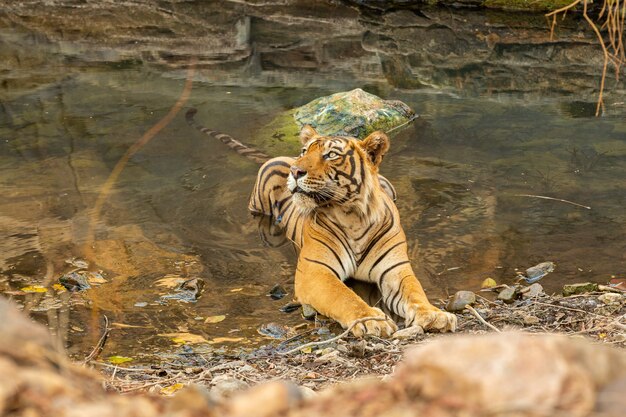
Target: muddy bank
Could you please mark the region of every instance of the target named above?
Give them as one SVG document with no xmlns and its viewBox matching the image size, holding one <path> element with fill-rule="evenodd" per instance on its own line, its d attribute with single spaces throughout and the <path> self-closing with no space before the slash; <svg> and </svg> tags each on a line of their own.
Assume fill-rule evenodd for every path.
<svg viewBox="0 0 626 417">
<path fill-rule="evenodd" d="M 572 100 L 595 102 L 602 66 L 602 54 L 594 36 L 580 16 L 572 15 L 559 23 L 554 39 L 550 39 L 549 27 L 543 14 L 535 12 L 508 12 L 480 7 L 480 2 L 428 5 L 402 1 L 392 8 L 379 8 L 377 2 L 317 2 L 313 8 L 309 2 L 298 0 L 257 2 L 247 1 L 188 2 L 164 1 L 157 8 L 149 1 L 90 3 L 59 0 L 44 3 L 29 1 L 7 2 L 0 13 L 0 28 L 9 36 L 3 36 L 4 43 L 23 42 L 29 44 L 28 50 L 3 57 L 4 62 L 18 61 L 53 67 L 36 56 L 39 48 L 56 50 L 58 61 L 76 60 L 130 66 L 186 67 L 192 57 L 198 58 L 199 79 L 216 84 L 295 87 L 332 86 L 335 77 L 353 78 L 356 86 L 389 86 L 403 89 L 432 88 L 462 95 L 484 94 L 497 96 L 503 93 L 527 97 L 571 96 Z M 608 77 L 607 112 L 620 108 L 625 84 Z M 4 89 L 22 83 L 37 84 L 52 77 L 65 78 L 51 68 L 36 79 L 6 78 Z"/>
</svg>

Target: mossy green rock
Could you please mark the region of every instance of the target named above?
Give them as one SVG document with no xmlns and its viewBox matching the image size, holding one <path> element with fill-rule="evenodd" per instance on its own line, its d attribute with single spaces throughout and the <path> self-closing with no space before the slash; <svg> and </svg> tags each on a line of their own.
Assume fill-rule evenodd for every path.
<svg viewBox="0 0 626 417">
<path fill-rule="evenodd" d="M 254 139 L 254 145 L 265 151 L 269 155 L 296 155 L 300 147 L 298 136 L 302 127 L 307 124 L 312 125 L 321 135 L 351 136 L 362 139 L 371 133 L 377 130 L 389 131 L 410 121 L 415 117 L 415 113 L 403 102 L 395 100 L 384 100 L 361 89 L 356 89 L 351 91 L 338 93 L 316 99 L 298 108 L 281 113 L 265 126 L 258 131 Z"/>
<path fill-rule="evenodd" d="M 598 291 L 598 284 L 589 282 L 584 283 L 580 283 L 565 285 L 563 288 L 563 296 L 569 296 L 577 294 L 582 294 L 591 292 Z"/>
<path fill-rule="evenodd" d="M 321 135 L 351 136 L 362 139 L 376 130 L 388 131 L 409 121 L 415 116 L 414 112 L 403 102 L 395 100 L 384 100 L 374 95 L 357 88 L 351 91 L 337 93 L 330 96 L 319 98 L 297 109 L 293 115 L 300 128 L 307 124 L 313 126 Z"/>
</svg>

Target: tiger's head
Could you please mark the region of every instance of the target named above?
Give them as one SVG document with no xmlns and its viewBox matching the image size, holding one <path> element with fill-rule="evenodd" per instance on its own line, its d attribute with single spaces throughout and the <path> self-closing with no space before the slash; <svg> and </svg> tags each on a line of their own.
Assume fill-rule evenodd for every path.
<svg viewBox="0 0 626 417">
<path fill-rule="evenodd" d="M 357 138 L 337 136 L 320 136 L 311 126 L 305 125 L 300 134 L 300 139 L 303 146 L 301 154 L 291 166 L 287 184 L 293 195 L 293 201 L 302 211 L 311 211 L 317 208 L 339 206 L 349 209 L 359 210 L 364 213 L 371 211 L 379 193 L 378 168 L 389 147 L 389 138 L 381 131 L 374 132 L 360 142 Z"/>
</svg>

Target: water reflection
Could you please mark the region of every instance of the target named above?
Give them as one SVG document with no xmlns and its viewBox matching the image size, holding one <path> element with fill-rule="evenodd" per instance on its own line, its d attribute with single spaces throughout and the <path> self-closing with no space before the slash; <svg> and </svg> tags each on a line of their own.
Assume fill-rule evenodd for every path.
<svg viewBox="0 0 626 417">
<path fill-rule="evenodd" d="M 0 103 L 0 255 L 0 290 L 51 327 L 77 359 L 86 355 L 102 332 L 102 314 L 108 315 L 114 329 L 103 354 L 142 357 L 177 348 L 171 340 L 159 334 L 189 332 L 211 340 L 220 337 L 244 337 L 243 348 L 264 342 L 255 329 L 269 320 L 294 325 L 301 318 L 277 312 L 293 295 L 294 252 L 274 229 L 259 234 L 258 222 L 247 213 L 247 199 L 258 168 L 187 126 L 182 116 L 172 121 L 149 145 L 131 158 L 102 209 L 90 257 L 84 252 L 90 215 L 104 181 L 129 147 L 169 110 L 184 86 L 179 73 L 133 65 L 65 65 L 66 75 L 42 79 L 41 72 L 16 60 L 9 70 L 22 80 L 10 82 Z M 395 184 L 401 216 L 410 244 L 411 259 L 431 297 L 437 299 L 456 289 L 476 289 L 487 275 L 501 282 L 513 282 L 516 271 L 549 259 L 557 263 L 557 269 L 544 281 L 548 291 L 556 291 L 565 282 L 590 280 L 603 282 L 626 269 L 626 183 L 626 124 L 621 117 L 585 118 L 587 108 L 551 101 L 494 100 L 486 97 L 460 99 L 419 90 L 393 88 L 394 83 L 377 80 L 369 91 L 405 101 L 423 118 L 395 136 L 381 172 Z M 344 67 L 337 70 L 331 87 L 275 88 L 245 84 L 222 86 L 196 81 L 190 103 L 199 109 L 198 120 L 258 146 L 271 145 L 255 133 L 285 110 L 324 94 L 359 87 Z M 70 293 L 50 286 L 73 267 L 65 261 L 84 258 L 90 271 L 102 270 L 105 281 L 84 292 Z M 184 279 L 201 278 L 205 283 L 203 294 L 194 305 L 163 298 L 170 290 L 157 284 L 164 276 Z M 592 210 L 519 195 L 547 195 L 590 206 Z M 265 294 L 277 283 L 290 293 L 283 301 L 274 301 Z M 315 67 L 288 75 L 303 85 L 316 76 Z M 278 66 L 285 58 L 264 50 L 265 64 Z M 287 152 L 297 153 L 298 146 L 287 139 L 278 144 Z M 46 293 L 32 293 L 21 290 L 36 283 L 45 286 Z M 265 22 L 257 22 L 270 43 L 276 42 Z M 225 321 L 205 324 L 207 317 L 226 315 Z M 348 56 L 354 45 L 346 40 L 342 54 Z M 12 49 L 24 42 L 14 37 Z M 377 295 L 367 293 L 373 303 Z"/>
</svg>

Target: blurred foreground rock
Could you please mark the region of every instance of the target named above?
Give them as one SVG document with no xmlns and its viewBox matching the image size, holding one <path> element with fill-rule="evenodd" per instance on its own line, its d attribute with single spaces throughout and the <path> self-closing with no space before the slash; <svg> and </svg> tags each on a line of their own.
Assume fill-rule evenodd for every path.
<svg viewBox="0 0 626 417">
<path fill-rule="evenodd" d="M 103 391 L 98 374 L 68 361 L 50 340 L 44 328 L 31 322 L 6 300 L 0 299 L 0 375 L 0 415 L 7 416 L 211 416 L 361 416 L 474 416 L 495 415 L 518 416 L 621 416 L 626 407 L 623 389 L 626 384 L 626 353 L 590 343 L 582 339 L 553 336 L 510 333 L 479 336 L 452 335 L 439 338 L 409 350 L 394 375 L 384 381 L 369 379 L 338 385 L 308 400 L 295 385 L 285 382 L 272 382 L 257 386 L 226 399 L 211 397 L 203 387 L 193 386 L 182 390 L 172 399 L 142 395 L 121 395 Z"/>
</svg>

